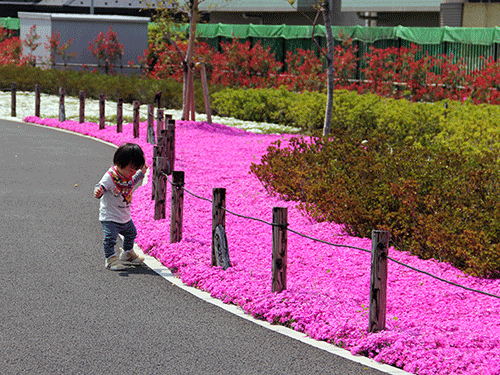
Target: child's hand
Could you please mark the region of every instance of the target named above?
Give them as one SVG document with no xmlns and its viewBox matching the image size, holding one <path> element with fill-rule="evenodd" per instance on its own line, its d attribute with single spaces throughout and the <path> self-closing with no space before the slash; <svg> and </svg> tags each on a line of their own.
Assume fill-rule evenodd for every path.
<svg viewBox="0 0 500 375">
<path fill-rule="evenodd" d="M 101 185 L 99 188 L 95 189 L 94 194 L 95 198 L 99 198 L 98 199 L 103 195 L 104 189 Z"/>
<path fill-rule="evenodd" d="M 148 168 L 147 164 L 145 164 L 141 167 L 141 170 L 145 176 L 146 173 Z"/>
</svg>

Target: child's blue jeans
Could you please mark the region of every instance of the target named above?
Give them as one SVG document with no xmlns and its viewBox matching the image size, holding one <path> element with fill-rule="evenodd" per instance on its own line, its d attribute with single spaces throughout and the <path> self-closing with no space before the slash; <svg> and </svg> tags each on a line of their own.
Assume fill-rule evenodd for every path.
<svg viewBox="0 0 500 375">
<path fill-rule="evenodd" d="M 123 244 L 123 250 L 128 251 L 133 249 L 134 241 L 137 235 L 136 227 L 131 219 L 128 223 L 119 223 L 111 221 L 101 221 L 104 236 L 103 237 L 103 245 L 104 249 L 105 257 L 108 258 L 115 254 L 115 248 L 118 234 L 124 235 Z"/>
</svg>

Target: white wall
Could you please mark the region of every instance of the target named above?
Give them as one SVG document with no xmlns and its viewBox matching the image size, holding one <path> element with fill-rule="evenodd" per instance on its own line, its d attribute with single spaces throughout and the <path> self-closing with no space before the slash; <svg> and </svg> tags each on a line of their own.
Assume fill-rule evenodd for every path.
<svg viewBox="0 0 500 375">
<path fill-rule="evenodd" d="M 138 56 L 142 54 L 147 47 L 148 37 L 148 24 L 151 20 L 146 17 L 136 17 L 97 15 L 26 13 L 20 12 L 18 15 L 20 19 L 20 38 L 24 40 L 32 25 L 36 25 L 36 31 L 41 37 L 42 45 L 37 48 L 34 55 L 46 60 L 50 57 L 48 51 L 44 45 L 53 32 L 59 32 L 61 44 L 65 44 L 71 37 L 73 41 L 67 53 L 77 52 L 77 56 L 69 60 L 70 63 L 89 64 L 97 64 L 96 60 L 88 49 L 90 43 L 102 32 L 106 35 L 111 25 L 118 38 L 118 42 L 124 45 L 124 54 L 122 60 L 124 65 L 133 60 L 138 64 Z M 56 57 L 55 63 L 63 63 L 62 57 Z M 124 73 L 131 72 L 127 68 Z"/>
</svg>

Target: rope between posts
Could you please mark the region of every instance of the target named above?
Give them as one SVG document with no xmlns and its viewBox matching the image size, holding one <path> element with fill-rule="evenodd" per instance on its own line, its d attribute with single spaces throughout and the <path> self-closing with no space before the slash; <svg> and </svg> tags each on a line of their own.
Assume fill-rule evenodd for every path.
<svg viewBox="0 0 500 375">
<path fill-rule="evenodd" d="M 458 284 L 448 280 L 444 279 L 425 271 L 423 271 L 409 265 L 403 263 L 392 258 L 388 257 L 386 258 L 398 264 L 418 272 L 425 274 L 438 280 L 447 283 L 464 289 L 470 291 L 475 292 L 486 295 L 492 297 L 500 299 L 500 296 L 486 292 L 471 288 Z"/>
<path fill-rule="evenodd" d="M 395 263 L 412 270 L 426 275 L 438 280 L 463 289 L 499 299 L 500 299 L 500 296 L 465 286 L 445 279 L 401 262 L 389 257 L 387 259 Z M 366 249 L 348 245 L 337 244 L 309 236 L 286 227 L 288 231 L 308 239 L 336 247 L 350 248 L 372 254 L 371 251 Z M 280 226 L 280 225 L 256 218 L 232 212 L 224 207 L 222 209 L 231 214 L 239 217 L 264 223 L 273 226 Z M 182 189 L 189 194 L 202 200 L 212 203 L 212 199 L 205 198 L 191 192 L 182 186 L 173 183 L 164 172 L 163 175 L 171 185 Z"/>
</svg>

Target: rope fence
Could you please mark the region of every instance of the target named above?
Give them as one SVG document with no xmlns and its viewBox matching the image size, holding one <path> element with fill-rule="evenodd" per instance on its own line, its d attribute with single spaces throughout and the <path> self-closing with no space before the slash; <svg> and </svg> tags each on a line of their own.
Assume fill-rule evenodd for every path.
<svg viewBox="0 0 500 375">
<path fill-rule="evenodd" d="M 174 208 L 174 192 L 179 189 L 196 198 L 212 204 L 212 266 L 220 266 L 224 269 L 231 266 L 224 259 L 229 260 L 229 253 L 225 236 L 225 212 L 244 219 L 256 221 L 273 227 L 272 278 L 272 291 L 279 293 L 286 288 L 287 250 L 287 240 L 286 233 L 290 232 L 308 239 L 336 247 L 353 249 L 371 254 L 370 302 L 369 321 L 369 332 L 375 332 L 385 329 L 386 302 L 387 290 L 387 264 L 389 260 L 404 267 L 465 290 L 500 299 L 500 296 L 475 289 L 453 282 L 406 264 L 388 256 L 390 236 L 389 232 L 373 230 L 372 235 L 372 250 L 349 245 L 337 244 L 317 238 L 312 237 L 288 227 L 286 216 L 287 208 L 273 207 L 273 223 L 268 221 L 234 212 L 228 209 L 225 204 L 225 189 L 221 188 L 213 189 L 213 198 L 209 199 L 194 193 L 170 179 L 168 171 L 162 171 L 159 178 L 172 186 L 172 212 L 179 210 Z M 180 218 L 171 215 L 171 227 L 178 224 Z M 171 149 L 159 152 L 159 154 L 167 155 L 175 150 Z M 169 126 L 175 127 L 175 120 Z M 159 143 L 166 142 L 160 138 Z M 164 202 L 163 196 L 159 201 Z M 176 143 L 172 139 L 169 143 Z M 175 135 L 173 130 L 169 133 Z M 179 240 L 183 237 L 180 233 Z M 172 161 L 174 156 L 170 155 Z"/>
<path fill-rule="evenodd" d="M 261 219 L 237 213 L 226 208 L 226 189 L 214 187 L 212 199 L 205 198 L 185 188 L 185 181 L 184 171 L 175 171 L 175 122 L 170 115 L 165 115 L 163 110 L 158 107 L 156 118 L 156 137 L 154 125 L 154 104 L 148 104 L 147 141 L 153 145 L 152 188 L 151 199 L 155 201 L 154 220 L 166 219 L 166 198 L 167 182 L 171 187 L 170 243 L 182 241 L 184 193 L 212 204 L 212 252 L 211 265 L 221 267 L 225 270 L 231 266 L 225 228 L 225 219 L 226 213 L 245 219 L 260 222 L 272 227 L 272 291 L 278 293 L 286 289 L 287 259 L 287 232 L 293 233 L 313 241 L 336 247 L 353 249 L 371 254 L 369 332 L 375 332 L 385 329 L 387 285 L 387 264 L 388 260 L 414 271 L 424 274 L 437 280 L 472 292 L 499 299 L 500 296 L 455 283 L 401 262 L 388 256 L 390 237 L 389 232 L 372 230 L 372 246 L 371 250 L 349 245 L 338 244 L 312 237 L 288 227 L 287 208 L 281 207 L 273 207 L 273 221 L 269 222 Z M 139 102 L 134 100 L 134 121 L 133 134 L 134 138 L 139 138 Z M 40 105 L 40 86 L 35 86 L 35 116 L 39 117 Z M 80 94 L 80 123 L 84 123 L 85 103 L 85 94 L 82 90 Z M 99 130 L 104 128 L 104 107 L 105 97 L 101 94 Z M 122 110 L 123 101 L 118 100 L 117 105 L 117 133 L 122 131 L 120 114 Z M 64 119 L 64 91 L 61 87 L 59 120 Z M 15 94 L 16 88 L 14 83 L 10 88 Z M 13 111 L 15 111 L 15 95 L 13 94 Z M 159 100 L 154 99 L 159 105 Z"/>
</svg>

